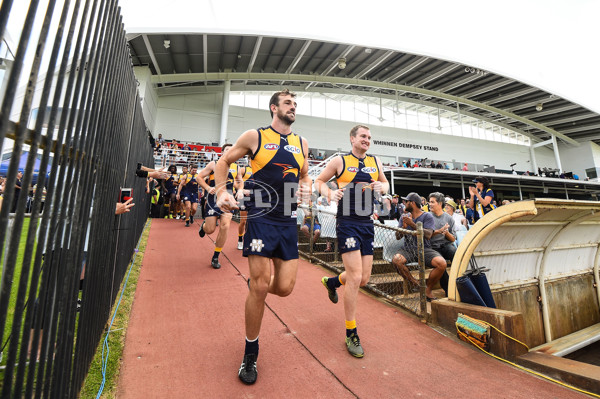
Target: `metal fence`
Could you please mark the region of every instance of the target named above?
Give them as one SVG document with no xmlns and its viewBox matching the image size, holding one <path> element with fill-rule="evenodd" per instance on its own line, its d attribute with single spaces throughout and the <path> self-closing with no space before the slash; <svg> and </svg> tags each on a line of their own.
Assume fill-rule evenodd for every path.
<svg viewBox="0 0 600 399">
<path fill-rule="evenodd" d="M 0 108 L 0 142 L 3 148 L 12 143 L 0 216 L 0 242 L 2 253 L 2 275 L 0 295 L 0 336 L 2 340 L 2 378 L 1 397 L 77 397 L 109 317 L 111 308 L 148 215 L 150 199 L 145 192 L 145 179 L 136 178 L 134 173 L 138 162 L 148 165 L 153 164 L 152 151 L 142 114 L 125 35 L 117 2 L 106 0 L 64 0 L 62 9 L 55 9 L 56 0 L 47 0 L 45 14 L 36 18 L 36 12 L 42 11 L 38 0 L 31 0 L 11 67 L 7 72 L 6 85 Z M 129 213 L 115 217 L 115 208 L 121 187 L 133 188 L 134 206 Z M 2 2 L 0 10 L 0 39 L 5 34 L 13 1 Z M 26 165 L 22 169 L 21 191 L 16 189 L 21 156 L 28 150 Z M 31 199 L 28 194 L 33 180 L 37 188 Z M 31 213 L 25 213 L 28 203 Z"/>
<path fill-rule="evenodd" d="M 421 317 L 426 317 L 427 307 L 425 292 L 425 268 L 423 248 L 423 232 L 421 223 L 417 223 L 417 231 L 408 230 L 396 227 L 398 222 L 383 223 L 374 220 L 374 245 L 373 266 L 370 280 L 365 288 L 370 291 L 386 298 Z M 338 250 L 338 245 L 336 233 L 336 216 L 335 205 L 326 207 L 318 206 L 299 206 L 298 211 L 299 231 L 299 251 L 305 257 L 338 273 L 344 272 L 344 266 Z M 410 258 L 403 268 L 393 261 L 394 257 L 401 249 Z"/>
</svg>

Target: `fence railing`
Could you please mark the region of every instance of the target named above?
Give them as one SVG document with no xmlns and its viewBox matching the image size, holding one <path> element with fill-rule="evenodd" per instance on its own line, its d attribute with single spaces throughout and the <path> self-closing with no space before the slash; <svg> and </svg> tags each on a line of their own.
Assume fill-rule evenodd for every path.
<svg viewBox="0 0 600 399">
<path fill-rule="evenodd" d="M 374 251 L 371 277 L 365 288 L 396 303 L 421 317 L 426 317 L 427 309 L 425 290 L 425 270 L 422 223 L 417 223 L 417 232 L 374 221 Z M 335 205 L 326 207 L 300 205 L 298 209 L 298 219 L 300 224 L 299 241 L 299 250 L 302 255 L 338 273 L 344 272 L 344 266 L 338 248 L 336 229 L 336 216 Z M 406 264 L 406 271 L 404 275 L 392 261 L 401 248 L 411 259 Z"/>
<path fill-rule="evenodd" d="M 30 2 L 12 66 L 7 71 L 6 85 L 0 108 L 0 143 L 14 140 L 0 214 L 0 248 L 2 252 L 2 275 L 0 294 L 0 336 L 2 340 L 2 378 L 1 397 L 77 397 L 109 317 L 111 308 L 148 215 L 150 199 L 145 192 L 145 179 L 135 178 L 137 162 L 152 165 L 152 151 L 142 113 L 128 48 L 117 2 L 112 0 L 78 0 L 61 2 L 63 8 L 54 12 L 56 0 L 48 0 L 39 32 L 34 33 L 33 26 L 41 2 Z M 136 205 L 126 215 L 114 216 L 121 186 L 131 188 Z M 0 40 L 5 30 L 8 18 L 19 18 L 10 14 L 13 1 L 4 1 L 0 9 Z M 25 167 L 20 170 L 19 164 L 25 143 L 30 146 Z M 27 195 L 34 175 L 37 179 L 37 189 L 31 201 Z M 25 57 L 28 47 L 36 50 L 32 60 Z"/>
</svg>

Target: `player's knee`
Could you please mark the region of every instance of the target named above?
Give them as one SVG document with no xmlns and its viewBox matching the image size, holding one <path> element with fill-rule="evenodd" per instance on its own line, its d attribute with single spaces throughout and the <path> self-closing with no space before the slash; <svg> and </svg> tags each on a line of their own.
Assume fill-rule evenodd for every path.
<svg viewBox="0 0 600 399">
<path fill-rule="evenodd" d="M 285 297 L 291 294 L 295 285 L 295 280 L 289 282 L 281 287 L 278 287 L 276 294 L 281 297 Z"/>
</svg>

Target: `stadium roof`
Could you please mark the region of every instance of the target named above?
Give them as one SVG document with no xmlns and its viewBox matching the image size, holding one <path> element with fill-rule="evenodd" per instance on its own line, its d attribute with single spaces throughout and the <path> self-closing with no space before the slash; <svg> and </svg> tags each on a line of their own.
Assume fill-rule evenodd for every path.
<svg viewBox="0 0 600 399">
<path fill-rule="evenodd" d="M 416 107 L 437 107 L 444 112 L 474 116 L 529 136 L 536 142 L 548 140 L 553 133 L 558 139 L 573 144 L 590 139 L 600 144 L 600 115 L 559 96 L 513 79 L 467 65 L 426 56 L 392 50 L 319 40 L 255 35 L 183 33 L 164 33 L 144 34 L 138 33 L 128 35 L 133 65 L 149 65 L 160 95 L 213 91 L 221 91 L 225 80 L 230 80 L 232 90 L 274 90 L 285 86 L 293 90 L 331 93 L 337 96 L 359 95 L 380 97 L 389 101 L 413 102 Z"/>
</svg>

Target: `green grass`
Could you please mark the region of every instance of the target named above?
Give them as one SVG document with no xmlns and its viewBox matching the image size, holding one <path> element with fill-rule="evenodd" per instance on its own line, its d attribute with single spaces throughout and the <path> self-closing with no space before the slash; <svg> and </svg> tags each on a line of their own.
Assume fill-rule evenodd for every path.
<svg viewBox="0 0 600 399">
<path fill-rule="evenodd" d="M 147 228 L 142 235 L 139 247 L 139 251 L 137 255 L 130 275 L 116 316 L 109 335 L 108 344 L 110 349 L 107 363 L 105 384 L 101 398 L 116 398 L 117 384 L 120 370 L 121 360 L 124 345 L 125 337 L 140 271 L 149 233 L 149 228 Z M 103 334 L 82 389 L 80 393 L 80 398 L 95 398 L 102 382 L 102 348 L 106 334 Z M 118 295 L 116 301 L 111 312 L 111 318 L 119 297 Z M 122 291 L 125 278 L 124 278 L 121 287 Z M 110 322 L 110 318 L 107 322 L 107 327 Z"/>
<path fill-rule="evenodd" d="M 27 216 L 23 222 L 23 226 L 19 244 L 13 278 L 12 280 L 11 291 L 8 307 L 6 323 L 1 345 L 5 344 L 12 331 L 13 321 L 16 304 L 19 281 L 21 277 L 22 265 L 27 237 L 27 232 L 30 224 L 30 220 Z M 9 342 L 4 349 L 4 355 L 1 364 L 6 365 L 8 347 L 10 344 Z M 2 253 L 2 265 L 4 262 L 4 253 Z"/>
</svg>

